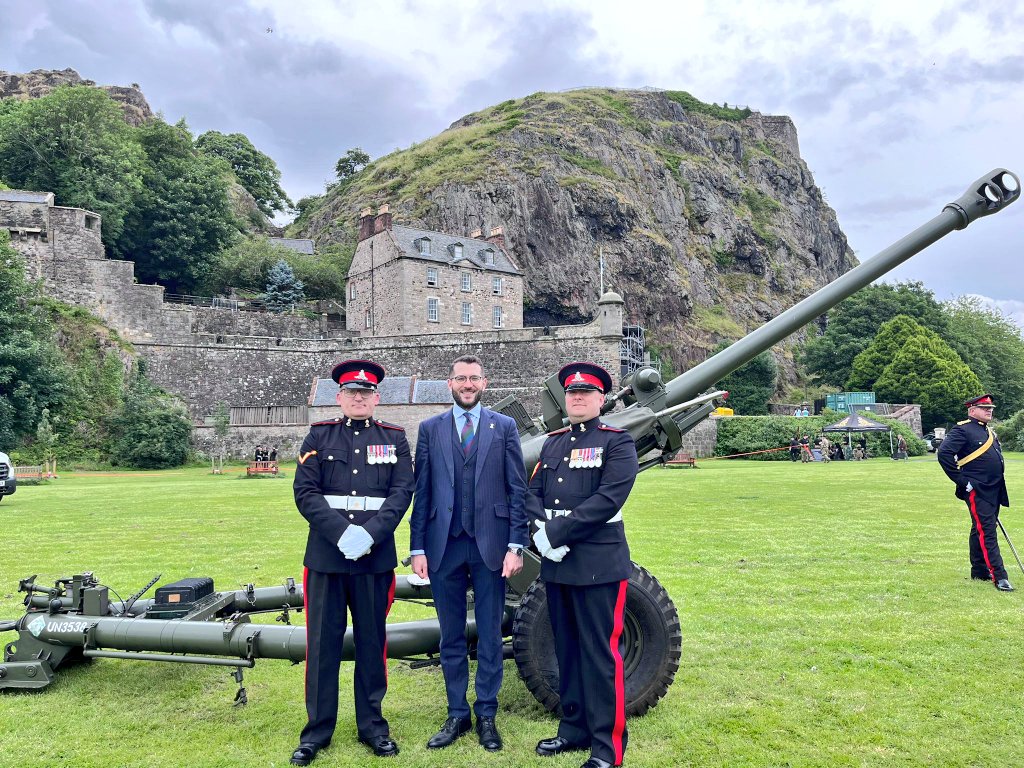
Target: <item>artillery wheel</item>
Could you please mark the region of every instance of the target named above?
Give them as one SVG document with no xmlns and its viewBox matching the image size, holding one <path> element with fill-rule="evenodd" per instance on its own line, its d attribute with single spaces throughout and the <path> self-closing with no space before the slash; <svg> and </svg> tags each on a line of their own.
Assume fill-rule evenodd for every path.
<svg viewBox="0 0 1024 768">
<path fill-rule="evenodd" d="M 659 582 L 645 569 L 633 562 L 633 570 L 628 581 L 623 631 L 625 650 L 623 658 L 627 716 L 642 716 L 666 694 L 678 668 L 681 655 L 681 632 L 678 614 L 672 600 Z M 527 589 L 515 614 L 512 633 L 514 657 L 520 674 L 528 689 L 541 704 L 551 711 L 557 711 L 559 703 L 558 672 L 544 583 L 538 579 Z"/>
</svg>

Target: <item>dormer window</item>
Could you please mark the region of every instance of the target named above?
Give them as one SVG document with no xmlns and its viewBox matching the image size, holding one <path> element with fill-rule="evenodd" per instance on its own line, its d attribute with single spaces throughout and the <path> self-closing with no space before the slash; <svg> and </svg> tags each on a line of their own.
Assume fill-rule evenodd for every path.
<svg viewBox="0 0 1024 768">
<path fill-rule="evenodd" d="M 431 242 L 429 238 L 420 238 L 418 242 L 420 255 L 429 256 L 431 253 Z"/>
<path fill-rule="evenodd" d="M 455 244 L 452 246 L 453 252 L 453 257 L 456 261 L 463 258 L 463 244 Z"/>
<path fill-rule="evenodd" d="M 485 249 L 483 252 L 484 264 L 490 266 L 494 266 L 494 251 L 491 249 Z"/>
</svg>

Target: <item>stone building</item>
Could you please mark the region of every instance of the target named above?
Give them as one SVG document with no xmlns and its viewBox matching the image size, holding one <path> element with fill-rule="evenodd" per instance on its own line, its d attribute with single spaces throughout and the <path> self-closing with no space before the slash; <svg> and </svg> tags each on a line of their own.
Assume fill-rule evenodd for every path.
<svg viewBox="0 0 1024 768">
<path fill-rule="evenodd" d="M 457 264 L 423 259 L 406 259 L 421 272 L 430 263 L 452 280 L 462 270 L 471 271 L 478 287 L 482 276 L 507 278 L 509 290 L 498 298 L 511 302 L 509 326 L 430 323 L 428 334 L 407 325 L 374 335 L 332 327 L 323 315 L 317 318 L 165 302 L 163 287 L 135 283 L 133 262 L 105 258 L 99 215 L 82 209 L 56 207 L 52 193 L 0 190 L 0 227 L 10 231 L 12 244 L 25 258 L 30 279 L 41 281 L 47 295 L 91 312 L 120 334 L 147 363 L 148 378 L 186 403 L 195 424 L 194 441 L 201 451 L 215 444 L 211 416 L 222 402 L 232 413 L 230 444 L 244 456 L 255 443 L 277 444 L 282 459 L 295 455 L 310 422 L 321 415 L 310 400 L 310 383 L 327 376 L 336 361 L 351 357 L 369 358 L 384 364 L 391 377 L 409 377 L 408 381 L 445 380 L 452 359 L 462 354 L 477 354 L 486 361 L 489 381 L 484 404 L 492 404 L 510 394 L 520 398 L 529 413 L 538 416 L 542 382 L 569 360 L 590 359 L 608 368 L 617 382 L 623 326 L 623 300 L 612 292 L 600 298 L 596 316 L 586 324 L 564 326 L 522 327 L 522 275 L 501 247 L 499 230 L 486 239 L 460 239 L 420 230 L 392 227 L 389 220 L 370 216 L 363 224 L 381 222 L 391 234 L 377 242 L 406 242 L 406 233 L 396 238 L 392 230 L 407 230 L 448 245 L 459 241 L 465 249 L 493 246 L 498 270 L 473 258 Z M 447 406 L 418 397 L 388 405 L 382 413 L 414 432 L 419 419 Z"/>
<path fill-rule="evenodd" d="M 361 212 L 357 247 L 349 271 L 346 303 L 347 329 L 365 336 L 384 336 L 523 328 L 523 275 L 506 250 L 502 228 L 493 228 L 485 239 L 479 230 L 463 237 L 393 224 L 388 205 L 383 205 L 375 217 L 368 208 Z"/>
</svg>

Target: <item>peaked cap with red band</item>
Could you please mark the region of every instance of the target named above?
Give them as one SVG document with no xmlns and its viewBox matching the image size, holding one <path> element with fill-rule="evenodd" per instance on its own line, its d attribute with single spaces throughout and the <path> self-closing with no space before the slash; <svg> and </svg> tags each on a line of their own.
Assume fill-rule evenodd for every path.
<svg viewBox="0 0 1024 768">
<path fill-rule="evenodd" d="M 963 404 L 968 408 L 974 407 L 995 408 L 995 407 L 991 394 L 985 394 L 969 400 Z"/>
<path fill-rule="evenodd" d="M 381 380 L 385 378 L 385 369 L 381 366 L 370 361 L 362 360 L 346 360 L 335 365 L 332 371 L 332 377 L 341 387 L 351 389 L 359 389 L 376 390 Z"/>
<path fill-rule="evenodd" d="M 600 366 L 587 362 L 574 362 L 565 366 L 559 371 L 558 378 L 565 391 L 582 390 L 592 389 L 607 393 L 612 389 L 612 380 L 610 374 Z"/>
</svg>

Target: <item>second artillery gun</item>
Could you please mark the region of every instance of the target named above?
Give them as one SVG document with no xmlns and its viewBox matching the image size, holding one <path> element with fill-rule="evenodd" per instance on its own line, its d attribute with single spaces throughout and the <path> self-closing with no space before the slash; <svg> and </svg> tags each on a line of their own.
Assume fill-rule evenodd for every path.
<svg viewBox="0 0 1024 768">
<path fill-rule="evenodd" d="M 40 689 L 52 683 L 55 670 L 70 661 L 85 658 L 114 658 L 234 667 L 236 679 L 260 657 L 300 661 L 305 659 L 305 628 L 289 624 L 290 613 L 303 607 L 302 587 L 290 580 L 283 586 L 214 593 L 212 581 L 191 579 L 162 587 L 152 601 L 139 599 L 149 586 L 124 602 L 110 600 L 110 590 L 88 572 L 57 581 L 53 588 L 36 585 L 34 576 L 19 583 L 28 611 L 19 619 L 0 622 L 0 630 L 18 633 L 5 647 L 0 669 L 0 689 Z M 725 393 L 707 390 L 726 376 L 940 238 L 1016 201 L 1021 194 L 1018 176 L 998 168 L 974 182 L 964 194 L 927 223 L 724 350 L 668 382 L 653 368 L 641 368 L 625 378 L 619 391 L 607 399 L 604 421 L 630 432 L 636 443 L 641 470 L 665 463 L 681 448 L 683 435 L 708 416 Z M 635 562 L 627 591 L 624 624 L 627 715 L 643 715 L 667 692 L 680 663 L 682 642 L 678 614 L 672 600 L 655 577 Z M 529 690 L 549 710 L 558 707 L 558 675 L 538 556 L 528 551 L 524 570 L 508 582 L 504 628 L 507 654 L 513 657 Z M 543 385 L 541 427 L 536 426 L 520 403 L 510 397 L 494 407 L 517 420 L 527 472 L 537 463 L 546 432 L 563 427 L 566 417 L 564 395 L 554 375 Z M 437 663 L 440 633 L 437 620 L 388 624 L 388 656 L 419 664 Z M 431 588 L 409 576 L 397 578 L 396 599 L 429 601 Z M 286 626 L 251 623 L 251 614 L 277 611 Z M 344 643 L 343 658 L 353 659 L 351 628 Z M 472 648 L 476 630 L 471 619 L 466 631 Z M 240 686 L 236 701 L 245 701 L 245 689 Z"/>
</svg>

